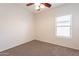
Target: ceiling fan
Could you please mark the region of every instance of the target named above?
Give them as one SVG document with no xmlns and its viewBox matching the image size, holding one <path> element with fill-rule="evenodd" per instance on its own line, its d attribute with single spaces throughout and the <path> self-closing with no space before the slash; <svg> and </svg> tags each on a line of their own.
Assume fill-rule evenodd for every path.
<svg viewBox="0 0 79 59">
<path fill-rule="evenodd" d="M 49 3 L 29 3 L 25 5 L 28 6 L 34 5 L 36 10 L 40 11 L 41 8 L 45 8 L 46 7 L 50 8 L 51 6 L 51 4 Z"/>
</svg>

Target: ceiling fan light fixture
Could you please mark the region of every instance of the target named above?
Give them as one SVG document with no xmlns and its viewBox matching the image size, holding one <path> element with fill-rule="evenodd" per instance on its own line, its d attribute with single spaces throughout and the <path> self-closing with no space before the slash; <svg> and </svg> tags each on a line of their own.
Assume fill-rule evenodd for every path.
<svg viewBox="0 0 79 59">
<path fill-rule="evenodd" d="M 41 9 L 46 7 L 50 8 L 51 6 L 51 4 L 49 3 L 28 3 L 27 6 L 29 6 L 34 5 L 34 9 L 38 10 L 39 12 L 40 10 Z"/>
<path fill-rule="evenodd" d="M 36 10 L 40 10 L 40 3 L 35 3 L 34 6 Z"/>
<path fill-rule="evenodd" d="M 34 6 L 36 10 L 40 10 L 41 8 L 45 8 L 45 6 L 43 4 L 39 3 L 35 3 Z"/>
<path fill-rule="evenodd" d="M 35 9 L 38 10 L 41 8 L 39 6 L 35 6 Z"/>
</svg>

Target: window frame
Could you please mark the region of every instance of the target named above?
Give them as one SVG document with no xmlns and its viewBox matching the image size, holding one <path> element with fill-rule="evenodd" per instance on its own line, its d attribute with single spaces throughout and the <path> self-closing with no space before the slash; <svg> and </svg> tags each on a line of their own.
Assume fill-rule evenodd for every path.
<svg viewBox="0 0 79 59">
<path fill-rule="evenodd" d="M 58 16 L 54 18 L 56 18 L 55 21 L 56 19 L 55 24 L 55 30 L 56 28 L 55 33 L 56 37 L 63 38 L 72 38 L 72 15 L 66 15 L 62 16 Z M 69 16 L 70 18 L 70 26 L 64 26 L 60 25 L 62 26 L 57 26 L 57 18 L 59 17 L 63 17 L 67 16 L 65 17 Z M 70 29 L 70 35 L 69 33 L 70 37 L 65 36 L 63 35 L 64 36 L 59 35 L 61 36 L 57 35 L 57 27 L 69 27 Z M 64 22 L 66 21 L 62 22 L 62 23 L 66 23 Z M 69 21 L 68 20 L 68 22 L 69 22 Z M 60 21 L 60 23 L 61 23 L 61 22 Z"/>
</svg>

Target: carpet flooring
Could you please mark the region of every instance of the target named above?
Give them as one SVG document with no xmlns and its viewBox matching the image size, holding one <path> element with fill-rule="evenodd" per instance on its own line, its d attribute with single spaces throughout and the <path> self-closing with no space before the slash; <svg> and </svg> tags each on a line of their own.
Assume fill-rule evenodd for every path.
<svg viewBox="0 0 79 59">
<path fill-rule="evenodd" d="M 69 48 L 56 45 L 47 43 L 46 42 L 36 41 L 38 40 L 34 40 L 32 41 L 19 46 L 6 50 L 2 52 L 0 52 L 0 56 L 79 56 L 79 50 L 77 50 Z"/>
</svg>

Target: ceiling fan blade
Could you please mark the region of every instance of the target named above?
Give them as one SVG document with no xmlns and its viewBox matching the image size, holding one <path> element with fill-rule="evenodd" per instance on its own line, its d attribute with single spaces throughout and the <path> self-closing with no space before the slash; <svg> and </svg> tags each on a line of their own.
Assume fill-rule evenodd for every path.
<svg viewBox="0 0 79 59">
<path fill-rule="evenodd" d="M 51 4 L 49 3 L 41 3 L 44 5 L 49 8 L 51 7 Z"/>
<path fill-rule="evenodd" d="M 33 3 L 30 3 L 26 4 L 26 6 L 29 6 L 35 4 Z"/>
</svg>

